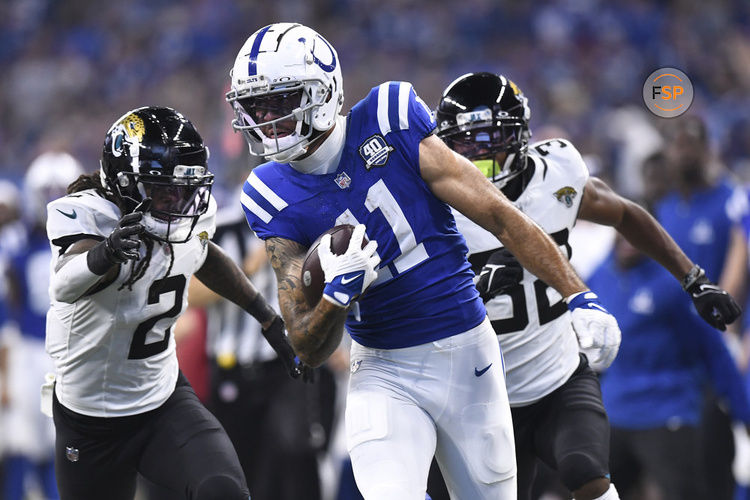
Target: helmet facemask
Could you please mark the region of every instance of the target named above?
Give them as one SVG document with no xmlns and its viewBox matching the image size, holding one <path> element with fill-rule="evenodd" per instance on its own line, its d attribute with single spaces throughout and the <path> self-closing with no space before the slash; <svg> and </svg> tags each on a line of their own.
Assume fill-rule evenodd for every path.
<svg viewBox="0 0 750 500">
<path fill-rule="evenodd" d="M 524 121 L 513 118 L 497 118 L 493 120 L 491 109 L 486 108 L 456 115 L 456 125 L 440 130 L 440 136 L 451 149 L 471 160 L 483 174 L 500 189 L 521 172 L 525 166 L 528 137 L 528 130 Z M 500 153 L 506 153 L 501 165 L 497 158 Z"/>
<path fill-rule="evenodd" d="M 144 214 L 143 223 L 149 236 L 159 241 L 174 243 L 184 243 L 190 239 L 194 227 L 200 217 L 207 212 L 214 178 L 213 174 L 207 173 L 205 167 L 178 165 L 174 167 L 172 175 L 160 175 L 124 172 L 118 176 L 118 183 L 126 189 L 120 189 L 120 196 L 136 209 L 141 200 L 150 199 L 151 203 Z"/>
<path fill-rule="evenodd" d="M 314 137 L 313 117 L 317 109 L 325 104 L 330 95 L 330 91 L 321 80 L 309 80 L 297 82 L 251 87 L 241 91 L 232 91 L 227 94 L 227 99 L 231 104 L 236 117 L 232 122 L 233 129 L 241 131 L 250 145 L 252 154 L 265 156 L 279 162 L 288 162 L 303 154 Z"/>
</svg>

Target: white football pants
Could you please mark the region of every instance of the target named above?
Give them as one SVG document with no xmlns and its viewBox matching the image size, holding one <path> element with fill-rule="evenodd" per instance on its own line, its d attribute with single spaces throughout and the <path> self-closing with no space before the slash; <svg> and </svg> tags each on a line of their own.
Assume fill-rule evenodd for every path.
<svg viewBox="0 0 750 500">
<path fill-rule="evenodd" d="M 504 381 L 503 362 L 496 336 L 487 318 L 482 324 L 464 333 L 419 346 L 389 350 L 367 348 L 353 341 L 351 352 L 351 372 L 346 411 L 347 444 L 357 485 L 366 500 L 424 500 L 431 457 L 436 456 L 452 499 L 499 499 L 516 500 L 516 467 L 512 420 Z"/>
</svg>

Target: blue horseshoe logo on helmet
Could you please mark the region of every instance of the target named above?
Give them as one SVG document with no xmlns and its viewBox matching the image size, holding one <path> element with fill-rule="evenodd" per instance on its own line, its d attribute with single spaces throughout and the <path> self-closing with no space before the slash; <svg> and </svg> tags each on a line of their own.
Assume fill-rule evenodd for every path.
<svg viewBox="0 0 750 500">
<path fill-rule="evenodd" d="M 315 46 L 313 41 L 313 47 L 312 51 L 313 61 L 316 64 L 324 71 L 329 73 L 335 70 L 337 63 L 335 53 L 333 49 L 329 43 L 322 37 L 318 36 L 319 39 L 322 40 L 329 49 L 331 53 L 332 60 L 332 64 L 326 64 L 316 57 L 314 52 Z M 305 44 L 306 38 L 302 37 L 297 40 Z"/>
</svg>

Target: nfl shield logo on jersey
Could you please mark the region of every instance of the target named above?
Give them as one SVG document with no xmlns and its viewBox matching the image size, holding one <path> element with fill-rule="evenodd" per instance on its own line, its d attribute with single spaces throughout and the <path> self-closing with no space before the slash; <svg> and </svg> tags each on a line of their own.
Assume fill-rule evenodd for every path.
<svg viewBox="0 0 750 500">
<path fill-rule="evenodd" d="M 336 184 L 342 189 L 346 189 L 350 187 L 351 183 L 351 179 L 345 172 L 341 172 L 335 179 Z"/>
<path fill-rule="evenodd" d="M 66 449 L 66 456 L 69 461 L 73 462 L 77 462 L 79 459 L 79 451 L 78 449 L 71 446 L 67 446 Z"/>
<path fill-rule="evenodd" d="M 375 134 L 366 140 L 359 148 L 359 154 L 364 159 L 366 168 L 369 169 L 375 166 L 384 166 L 388 160 L 390 153 L 395 150 L 392 146 L 388 145 L 383 137 L 379 134 Z"/>
<path fill-rule="evenodd" d="M 554 195 L 558 201 L 564 204 L 568 208 L 572 207 L 574 199 L 577 194 L 577 192 L 573 187 L 568 186 L 561 188 L 554 193 Z"/>
</svg>

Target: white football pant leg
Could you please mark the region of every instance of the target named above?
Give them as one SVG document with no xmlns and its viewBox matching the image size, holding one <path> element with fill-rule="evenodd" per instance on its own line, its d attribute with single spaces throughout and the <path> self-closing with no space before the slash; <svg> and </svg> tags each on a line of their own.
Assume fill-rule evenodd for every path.
<svg viewBox="0 0 750 500">
<path fill-rule="evenodd" d="M 13 344 L 8 361 L 8 383 L 10 394 L 10 406 L 3 418 L 5 450 L 9 453 L 22 455 L 34 461 L 51 460 L 54 454 L 55 434 L 53 420 L 40 411 L 39 387 L 44 381 L 46 373 L 54 371 L 53 362 L 47 353 L 42 339 L 20 335 Z"/>
<path fill-rule="evenodd" d="M 424 500 L 430 463 L 435 449 L 436 434 L 434 424 L 428 415 L 412 401 L 383 393 L 383 388 L 365 383 L 350 386 L 346 409 L 347 442 L 357 485 L 365 500 Z"/>
<path fill-rule="evenodd" d="M 485 321 L 475 329 L 462 335 L 465 339 L 453 351 L 451 371 L 446 375 L 450 390 L 449 402 L 436 419 L 438 434 L 436 456 L 452 499 L 488 499 L 517 500 L 515 449 L 512 421 L 505 384 L 503 359 L 496 338 L 489 321 Z"/>
<path fill-rule="evenodd" d="M 346 412 L 347 441 L 357 484 L 366 500 L 396 499 L 423 500 L 432 455 L 436 455 L 452 498 L 479 500 L 516 500 L 516 467 L 512 423 L 503 374 L 503 362 L 494 331 L 487 320 L 468 332 L 430 343 L 403 349 L 385 350 L 366 348 L 354 342 L 352 346 L 352 368 Z"/>
</svg>

